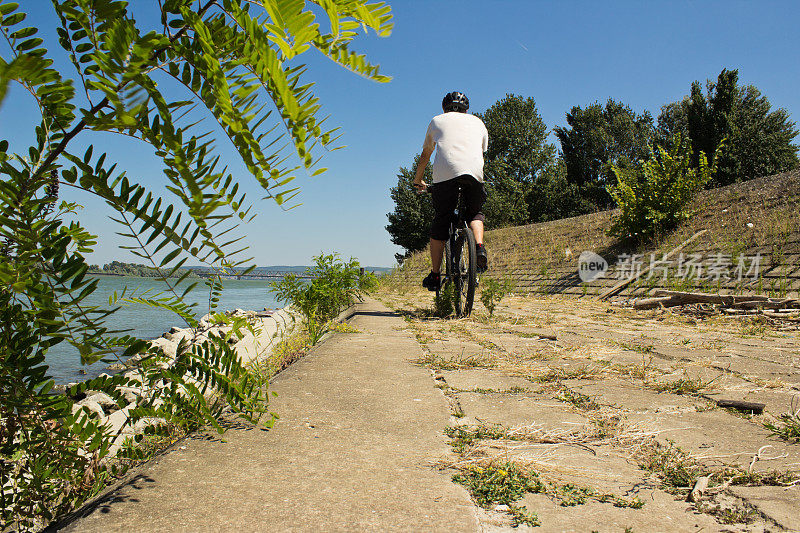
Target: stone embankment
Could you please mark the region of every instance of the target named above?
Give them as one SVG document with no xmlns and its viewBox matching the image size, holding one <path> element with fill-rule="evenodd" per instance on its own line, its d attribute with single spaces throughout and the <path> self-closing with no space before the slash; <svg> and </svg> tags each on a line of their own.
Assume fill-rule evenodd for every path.
<svg viewBox="0 0 800 533">
<path fill-rule="evenodd" d="M 242 328 L 239 337 L 232 331 L 232 327 L 224 321 L 215 321 L 211 314 L 206 315 L 200 320 L 197 328 L 183 328 L 173 327 L 160 337 L 150 341 L 150 346 L 167 357 L 159 364 L 170 366 L 174 364 L 179 343 L 184 340 L 191 345 L 202 343 L 210 338 L 230 335 L 229 341 L 246 365 L 268 356 L 274 346 L 285 335 L 292 332 L 298 322 L 296 317 L 289 309 L 257 312 L 237 309 L 224 314 L 229 318 L 244 318 L 253 330 Z M 145 418 L 132 422 L 129 412 L 137 406 L 152 401 L 154 407 L 161 405 L 162 400 L 153 397 L 158 392 L 143 385 L 119 388 L 127 403 L 123 408 L 105 392 L 88 390 L 81 394 L 73 408 L 73 413 L 82 410 L 92 417 L 98 417 L 115 437 L 109 456 L 114 456 L 127 439 L 145 431 L 146 427 L 164 422 L 160 419 Z M 140 357 L 110 366 L 110 369 L 120 371 L 133 382 L 141 383 L 145 381 L 139 368 Z M 78 383 L 70 383 L 69 387 Z"/>
</svg>

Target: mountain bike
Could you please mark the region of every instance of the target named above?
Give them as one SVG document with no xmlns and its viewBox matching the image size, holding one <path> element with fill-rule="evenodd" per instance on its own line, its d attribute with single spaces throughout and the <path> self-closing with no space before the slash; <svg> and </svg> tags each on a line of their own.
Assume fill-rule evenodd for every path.
<svg viewBox="0 0 800 533">
<path fill-rule="evenodd" d="M 453 301 L 456 317 L 468 317 L 472 310 L 475 292 L 478 284 L 476 243 L 473 233 L 463 215 L 466 209 L 462 187 L 459 186 L 456 206 L 449 227 L 449 235 L 445 245 L 444 262 L 445 266 L 440 285 L 436 292 L 437 300 L 441 293 L 446 291 L 448 285 L 452 283 L 454 296 Z"/>
</svg>

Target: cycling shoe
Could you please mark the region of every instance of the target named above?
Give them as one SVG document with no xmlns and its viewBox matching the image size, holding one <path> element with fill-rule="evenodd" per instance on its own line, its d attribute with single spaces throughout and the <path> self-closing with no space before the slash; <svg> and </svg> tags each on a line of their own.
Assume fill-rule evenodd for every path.
<svg viewBox="0 0 800 533">
<path fill-rule="evenodd" d="M 477 272 L 481 273 L 485 272 L 488 268 L 488 259 L 486 251 L 485 246 L 481 244 L 482 245 L 477 245 L 476 252 L 476 262 Z"/>
<path fill-rule="evenodd" d="M 431 272 L 427 277 L 423 279 L 422 283 L 423 287 L 427 288 L 430 291 L 435 291 L 439 289 L 440 283 L 440 274 L 438 273 Z"/>
</svg>

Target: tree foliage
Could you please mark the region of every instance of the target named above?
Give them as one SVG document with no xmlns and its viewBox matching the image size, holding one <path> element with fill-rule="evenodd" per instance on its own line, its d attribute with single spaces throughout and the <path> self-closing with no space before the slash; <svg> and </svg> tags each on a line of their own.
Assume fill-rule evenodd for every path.
<svg viewBox="0 0 800 533">
<path fill-rule="evenodd" d="M 689 140 L 676 133 L 669 150 L 662 147 L 652 150 L 648 159 L 631 166 L 622 167 L 612 166 L 618 182 L 607 189 L 619 208 L 619 213 L 613 217 L 610 232 L 626 240 L 646 241 L 654 236 L 670 230 L 688 216 L 686 209 L 696 193 L 710 180 L 717 169 L 718 160 L 723 148 L 721 143 L 716 150 L 710 166 L 704 153 L 698 154 L 698 166 L 694 166 Z"/>
<path fill-rule="evenodd" d="M 389 223 L 385 228 L 389 233 L 394 244 L 401 246 L 405 249 L 405 254 L 396 254 L 396 259 L 400 262 L 412 253 L 423 249 L 429 244 L 430 226 L 434 214 L 430 194 L 419 194 L 412 184 L 420 156 L 416 155 L 412 169 L 401 167 L 397 176 L 398 180 L 397 185 L 391 188 L 390 195 L 395 204 L 393 212 L 387 214 Z M 427 165 L 422 179 L 430 185 L 432 179 L 431 165 Z"/>
<path fill-rule="evenodd" d="M 627 167 L 648 156 L 648 147 L 654 132 L 652 116 L 646 111 L 639 115 L 629 107 L 610 98 L 605 105 L 596 102 L 583 108 L 575 105 L 566 116 L 568 127 L 558 127 L 553 129 L 560 143 L 562 156 L 566 165 L 568 182 L 578 186 L 582 197 L 597 209 L 610 207 L 611 199 L 606 191 L 606 186 L 614 181 L 612 166 Z"/>
<path fill-rule="evenodd" d="M 97 265 L 89 265 L 88 274 L 101 274 L 123 276 L 148 277 L 159 277 L 163 274 L 157 269 L 146 265 L 116 261 L 106 264 L 101 268 Z M 184 276 L 188 278 L 198 278 L 197 274 L 182 268 L 175 271 L 174 277 L 179 277 Z"/>
<path fill-rule="evenodd" d="M 692 83 L 690 95 L 680 102 L 669 104 L 663 107 L 658 120 L 659 138 L 667 139 L 678 133 L 690 136 L 696 166 L 699 152 L 711 153 L 723 138 L 727 139 L 725 152 L 721 153 L 718 171 L 712 184 L 718 186 L 790 170 L 798 165 L 798 146 L 791 144 L 798 132 L 785 109 L 772 110 L 769 100 L 753 85 L 739 86 L 738 81 L 738 70 L 723 69 L 715 81 L 707 80 L 705 94 L 698 80 Z"/>
<path fill-rule="evenodd" d="M 8 140 L 0 140 L 0 236 L 3 240 L 0 265 L 0 496 L 2 524 L 30 530 L 79 504 L 108 473 L 102 461 L 119 435 L 85 410 L 74 410 L 71 397 L 85 389 L 104 391 L 124 406 L 123 386 L 141 391 L 129 413 L 132 421 L 153 417 L 188 426 L 217 422 L 223 405 L 205 399 L 212 388 L 238 414 L 256 422 L 266 410 L 266 396 L 258 376 L 244 366 L 225 338 L 213 336 L 194 344 L 181 343 L 173 360 L 130 333 L 108 330 L 103 321 L 119 303 L 133 302 L 172 310 L 193 328 L 200 326 L 196 310 L 182 300 L 190 289 L 177 289 L 185 275 L 170 279 L 189 258 L 221 271 L 246 265 L 243 248 L 229 234 L 240 222 L 252 219 L 251 205 L 220 159 L 215 136 L 229 142 L 267 197 L 282 205 L 298 191 L 290 185 L 298 169 L 315 170 L 320 153 L 333 147 L 336 131 L 323 128 L 320 105 L 297 57 L 313 49 L 355 73 L 377 81 L 387 81 L 374 65 L 348 47 L 361 28 L 385 36 L 392 30 L 389 7 L 360 0 L 320 0 L 310 7 L 302 0 L 251 2 L 244 0 L 166 0 L 148 5 L 159 25 L 148 28 L 131 14 L 127 2 L 112 0 L 55 0 L 58 43 L 67 53 L 72 68 L 58 69 L 36 28 L 25 24 L 26 14 L 17 4 L 0 0 L 0 102 L 11 84 L 21 85 L 39 108 L 34 144 L 22 152 L 10 153 Z M 129 250 L 160 271 L 166 290 L 158 295 L 122 293 L 109 310 L 88 306 L 85 299 L 97 288 L 97 280 L 87 276 L 86 254 L 92 251 L 97 239 L 79 223 L 64 221 L 79 206 L 59 201 L 59 186 L 69 186 L 104 200 L 114 211 Z M 162 162 L 166 193 L 147 189 L 98 149 L 76 151 L 75 143 L 89 132 L 121 134 L 145 142 Z M 44 356 L 51 346 L 66 341 L 77 348 L 84 363 L 138 357 L 138 371 L 90 380 L 61 395 L 55 395 Z M 208 281 L 212 310 L 222 288 L 218 279 Z M 43 9 L 40 2 L 28 1 L 27 9 Z"/>
<path fill-rule="evenodd" d="M 489 143 L 485 158 L 484 172 L 488 198 L 484 210 L 489 228 L 525 224 L 536 218 L 541 205 L 532 201 L 540 192 L 542 178 L 549 175 L 555 162 L 556 147 L 546 141 L 549 131 L 538 112 L 534 98 L 508 94 L 483 112 L 475 114 L 485 122 L 489 136 Z"/>
</svg>

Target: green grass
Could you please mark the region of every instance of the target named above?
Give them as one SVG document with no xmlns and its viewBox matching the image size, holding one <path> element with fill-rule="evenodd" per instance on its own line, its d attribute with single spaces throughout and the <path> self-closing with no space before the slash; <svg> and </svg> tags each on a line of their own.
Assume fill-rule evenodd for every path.
<svg viewBox="0 0 800 533">
<path fill-rule="evenodd" d="M 696 509 L 700 511 L 715 517 L 720 523 L 728 525 L 739 524 L 747 524 L 752 522 L 759 514 L 757 510 L 748 508 L 722 508 L 718 506 L 706 504 L 702 502 L 695 505 Z"/>
<path fill-rule="evenodd" d="M 653 389 L 659 392 L 667 392 L 679 395 L 693 395 L 698 393 L 709 385 L 710 381 L 706 382 L 699 377 L 695 379 L 686 377 L 672 382 L 655 383 L 652 385 Z"/>
<path fill-rule="evenodd" d="M 578 409 L 584 411 L 589 411 L 599 409 L 600 405 L 594 401 L 591 397 L 564 387 L 560 392 L 556 398 L 560 401 L 571 404 Z"/>
<path fill-rule="evenodd" d="M 777 423 L 766 422 L 763 426 L 775 435 L 782 439 L 792 443 L 800 443 L 800 410 L 797 410 L 792 413 L 786 413 L 781 415 Z"/>
<path fill-rule="evenodd" d="M 731 524 L 748 523 L 752 522 L 759 513 L 754 509 L 722 509 L 714 513 L 714 514 L 721 523 L 726 524 Z"/>
</svg>

